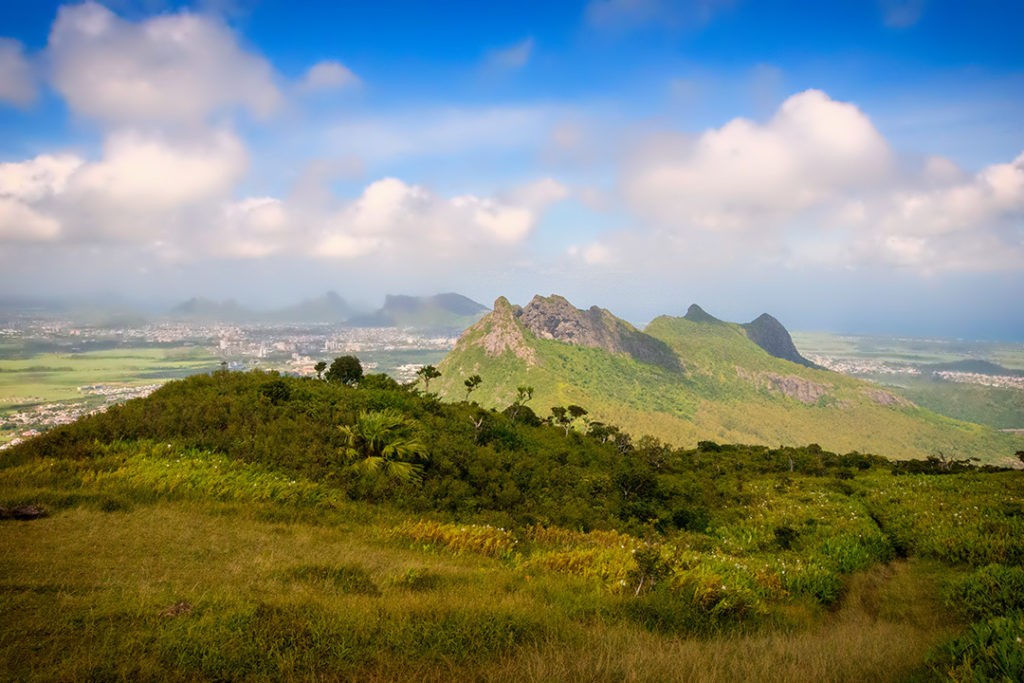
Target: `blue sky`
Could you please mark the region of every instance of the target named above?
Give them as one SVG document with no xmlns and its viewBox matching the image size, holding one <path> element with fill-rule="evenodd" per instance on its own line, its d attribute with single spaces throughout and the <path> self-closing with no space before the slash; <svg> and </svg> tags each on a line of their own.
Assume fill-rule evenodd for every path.
<svg viewBox="0 0 1024 683">
<path fill-rule="evenodd" d="M 535 293 L 561 293 L 582 308 L 597 304 L 638 323 L 662 313 L 682 314 L 693 301 L 722 318 L 743 321 L 769 310 L 791 328 L 1024 340 L 1024 99 L 1024 2 L 892 0 L 817 3 L 762 0 L 592 0 L 588 2 L 300 3 L 271 0 L 112 0 L 101 3 L 0 2 L 0 286 L 6 297 L 74 297 L 105 293 L 165 303 L 200 294 L 269 307 L 329 290 L 373 306 L 387 293 L 461 292 L 487 304 L 501 294 L 523 304 Z"/>
</svg>

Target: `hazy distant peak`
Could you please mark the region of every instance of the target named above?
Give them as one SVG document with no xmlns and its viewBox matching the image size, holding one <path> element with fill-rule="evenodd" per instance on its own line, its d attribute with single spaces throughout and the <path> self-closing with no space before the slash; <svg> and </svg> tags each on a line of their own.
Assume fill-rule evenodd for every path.
<svg viewBox="0 0 1024 683">
<path fill-rule="evenodd" d="M 485 306 L 462 295 L 454 293 L 443 293 L 425 297 L 405 295 L 387 295 L 383 306 L 374 313 L 355 317 L 349 321 L 351 325 L 365 327 L 414 327 L 424 329 L 463 329 L 474 322 L 489 309 Z"/>
</svg>

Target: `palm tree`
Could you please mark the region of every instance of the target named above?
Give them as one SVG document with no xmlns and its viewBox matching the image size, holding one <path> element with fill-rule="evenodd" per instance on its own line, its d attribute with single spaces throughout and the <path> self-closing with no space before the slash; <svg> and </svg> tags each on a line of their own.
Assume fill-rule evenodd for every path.
<svg viewBox="0 0 1024 683">
<path fill-rule="evenodd" d="M 418 481 L 423 467 L 415 461 L 424 461 L 428 460 L 425 446 L 410 435 L 413 423 L 401 413 L 392 408 L 379 411 L 361 411 L 354 426 L 342 425 L 340 429 L 345 438 L 344 459 L 355 469 L 370 477 L 378 476 L 403 482 Z"/>
</svg>

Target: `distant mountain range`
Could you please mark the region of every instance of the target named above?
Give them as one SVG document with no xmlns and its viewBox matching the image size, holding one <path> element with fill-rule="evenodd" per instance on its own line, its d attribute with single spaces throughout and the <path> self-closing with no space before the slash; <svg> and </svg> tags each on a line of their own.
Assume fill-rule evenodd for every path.
<svg viewBox="0 0 1024 683">
<path fill-rule="evenodd" d="M 785 326 L 767 313 L 744 325 L 719 320 L 694 304 L 683 317 L 659 316 L 641 331 L 602 308 L 578 309 L 560 296 L 535 297 L 526 307 L 514 306 L 503 297 L 495 302 L 493 311 L 468 328 L 439 367 L 443 376 L 430 385 L 452 401 L 465 398 L 464 380 L 477 373 L 484 381 L 471 396 L 482 405 L 503 409 L 515 401 L 518 386 L 533 386 L 533 398 L 526 404 L 542 418 L 550 414 L 550 407 L 577 404 L 587 409 L 592 419 L 613 424 L 638 437 L 646 433 L 683 446 L 702 440 L 776 445 L 817 443 L 832 450 L 872 452 L 895 458 L 937 455 L 974 456 L 993 463 L 1011 457 L 1020 442 L 989 428 L 942 417 L 872 383 L 819 368 L 799 354 Z"/>
<path fill-rule="evenodd" d="M 446 293 L 427 297 L 420 297 L 397 295 L 387 295 L 383 306 L 373 313 L 365 315 L 357 315 L 347 321 L 349 325 L 356 327 L 412 327 L 424 329 L 436 329 L 463 330 L 475 322 L 488 311 L 487 307 L 459 294 L 453 293 Z"/>
<path fill-rule="evenodd" d="M 294 305 L 269 311 L 261 312 L 246 308 L 233 300 L 219 302 L 201 298 L 192 298 L 174 307 L 168 314 L 173 319 L 245 323 L 285 324 L 292 323 L 325 323 L 344 324 L 355 327 L 404 327 L 434 330 L 461 331 L 473 323 L 490 309 L 460 294 L 447 293 L 424 297 L 400 295 L 388 295 L 383 306 L 372 313 L 360 313 L 337 293 L 329 292 L 321 297 L 306 300 Z"/>
</svg>

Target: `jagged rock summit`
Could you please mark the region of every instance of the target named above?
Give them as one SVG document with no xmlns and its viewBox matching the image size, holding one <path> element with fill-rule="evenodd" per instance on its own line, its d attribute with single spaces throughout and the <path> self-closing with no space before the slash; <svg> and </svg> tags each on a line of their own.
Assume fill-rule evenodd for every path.
<svg viewBox="0 0 1024 683">
<path fill-rule="evenodd" d="M 742 325 L 749 339 L 774 357 L 790 361 L 808 367 L 814 368 L 818 366 L 802 356 L 796 348 L 788 331 L 777 319 L 766 313 L 764 313 L 752 321 Z"/>
<path fill-rule="evenodd" d="M 537 355 L 528 341 L 529 336 L 603 350 L 615 354 L 626 354 L 640 362 L 657 365 L 670 370 L 681 370 L 681 363 L 667 344 L 640 331 L 606 310 L 595 306 L 586 310 L 578 309 L 563 297 L 556 295 L 545 297 L 537 295 L 524 307 L 511 305 L 505 297 L 499 297 L 494 304 L 493 311 L 468 330 L 463 337 L 484 348 L 488 355 L 494 357 L 508 351 L 532 363 Z"/>
</svg>

